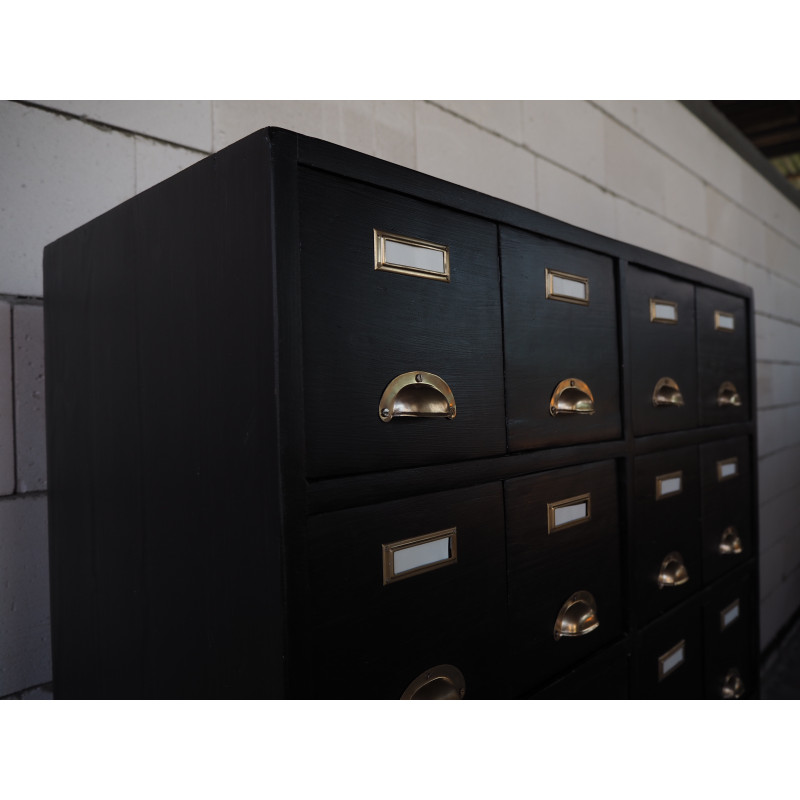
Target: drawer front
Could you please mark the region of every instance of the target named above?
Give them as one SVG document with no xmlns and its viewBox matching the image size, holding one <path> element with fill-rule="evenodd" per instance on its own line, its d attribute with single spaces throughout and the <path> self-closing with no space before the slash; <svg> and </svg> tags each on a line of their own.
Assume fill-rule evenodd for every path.
<svg viewBox="0 0 800 800">
<path fill-rule="evenodd" d="M 308 568 L 304 581 L 304 619 L 295 621 L 303 637 L 301 646 L 311 670 L 307 696 L 318 698 L 399 698 L 416 677 L 437 665 L 453 665 L 465 676 L 466 698 L 505 697 L 501 653 L 506 615 L 506 585 L 502 487 L 497 483 L 310 517 L 305 545 Z"/>
<path fill-rule="evenodd" d="M 630 657 L 623 647 L 615 646 L 591 659 L 533 696 L 529 699 L 546 699 L 591 700 L 630 699 Z"/>
<path fill-rule="evenodd" d="M 757 696 L 758 664 L 758 649 L 755 620 L 758 612 L 753 574 L 748 572 L 743 576 L 725 581 L 714 590 L 704 606 L 705 648 L 705 696 L 710 699 L 741 699 Z"/>
<path fill-rule="evenodd" d="M 694 289 L 691 283 L 632 266 L 627 273 L 629 305 L 631 368 L 632 378 L 631 413 L 634 434 L 638 436 L 692 428 L 698 424 L 697 403 L 697 376 L 695 348 Z"/>
<path fill-rule="evenodd" d="M 509 449 L 524 450 L 617 438 L 621 437 L 616 294 L 612 258 L 511 228 L 500 228 L 502 269 Z"/>
<path fill-rule="evenodd" d="M 455 461 L 500 454 L 506 452 L 500 295 L 496 226 L 484 220 L 368 186 L 308 170 L 300 170 L 300 205 L 305 413 L 307 473 L 312 477 L 336 476 Z M 446 246 L 450 280 L 427 270 L 434 261 L 443 264 L 444 254 L 426 245 Z M 402 237 L 411 237 L 422 244 L 410 244 Z"/>
<path fill-rule="evenodd" d="M 748 351 L 749 328 L 746 301 L 742 298 L 699 286 L 696 291 L 696 314 L 700 404 L 700 421 L 702 425 L 712 425 L 744 422 L 751 418 L 751 408 Z"/>
<path fill-rule="evenodd" d="M 702 611 L 694 602 L 672 612 L 640 633 L 634 651 L 633 679 L 635 699 L 701 699 L 703 695 L 703 664 Z"/>
<path fill-rule="evenodd" d="M 748 559 L 752 551 L 752 531 L 750 449 L 747 436 L 734 439 L 705 444 L 700 447 L 702 499 L 703 570 L 705 583 L 709 583 L 729 570 L 738 566 Z"/>
<path fill-rule="evenodd" d="M 700 490 L 697 447 L 689 447 L 637 457 L 634 462 L 634 508 L 633 527 L 629 536 L 632 557 L 633 581 L 632 614 L 637 624 L 644 624 L 681 602 L 702 586 L 702 558 L 700 512 Z"/>
<path fill-rule="evenodd" d="M 512 660 L 510 672 L 513 695 L 520 696 L 617 638 L 622 632 L 621 574 L 616 464 L 610 461 L 552 471 L 507 481 L 505 485 L 510 623 Z"/>
</svg>

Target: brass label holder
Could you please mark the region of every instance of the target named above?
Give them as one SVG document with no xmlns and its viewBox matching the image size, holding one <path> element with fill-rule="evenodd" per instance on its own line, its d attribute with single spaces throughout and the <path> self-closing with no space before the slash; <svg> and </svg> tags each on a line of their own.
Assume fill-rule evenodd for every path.
<svg viewBox="0 0 800 800">
<path fill-rule="evenodd" d="M 681 640 L 673 647 L 658 658 L 658 680 L 661 681 L 678 669 L 685 661 L 685 640 Z"/>
<path fill-rule="evenodd" d="M 740 600 L 738 598 L 725 608 L 720 611 L 720 631 L 723 631 L 735 622 L 740 617 Z"/>
<path fill-rule="evenodd" d="M 735 318 L 733 314 L 716 310 L 714 311 L 714 329 L 725 332 L 734 332 L 735 328 Z"/>
<path fill-rule="evenodd" d="M 382 545 L 383 573 L 383 585 L 419 575 L 457 562 L 457 529 L 455 527 Z"/>
<path fill-rule="evenodd" d="M 738 457 L 727 458 L 716 462 L 717 480 L 720 482 L 734 478 L 739 476 L 738 467 Z"/>
<path fill-rule="evenodd" d="M 446 282 L 450 282 L 450 263 L 449 250 L 447 246 L 407 236 L 388 233 L 373 229 L 374 239 L 375 270 L 390 272 Z"/>
<path fill-rule="evenodd" d="M 650 298 L 649 304 L 650 312 L 650 321 L 655 323 L 670 324 L 678 324 L 678 306 L 677 302 L 669 301 L 656 298 Z"/>
<path fill-rule="evenodd" d="M 589 279 L 581 276 L 546 268 L 545 272 L 546 280 L 546 299 L 550 299 L 585 306 L 589 306 Z"/>
<path fill-rule="evenodd" d="M 591 492 L 547 504 L 548 524 L 548 535 L 553 532 L 563 530 L 587 522 L 591 519 Z"/>
<path fill-rule="evenodd" d="M 656 501 L 681 494 L 683 490 L 683 471 L 677 471 L 657 476 L 655 480 L 655 497 Z"/>
</svg>

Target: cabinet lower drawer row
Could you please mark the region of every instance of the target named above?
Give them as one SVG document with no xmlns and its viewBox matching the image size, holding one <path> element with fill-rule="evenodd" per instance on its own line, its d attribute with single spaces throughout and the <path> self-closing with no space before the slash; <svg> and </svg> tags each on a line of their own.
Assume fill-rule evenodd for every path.
<svg viewBox="0 0 800 800">
<path fill-rule="evenodd" d="M 724 580 L 703 595 L 671 612 L 631 638 L 607 649 L 531 696 L 535 699 L 748 699 L 758 697 L 759 668 L 756 634 L 758 607 L 751 571 L 730 579 Z"/>
<path fill-rule="evenodd" d="M 588 442 L 620 440 L 625 429 L 620 393 L 621 363 L 627 364 L 631 390 L 630 427 L 637 436 L 751 420 L 748 300 L 638 265 L 622 268 L 614 257 L 371 186 L 311 170 L 301 170 L 300 195 L 304 395 L 308 476 L 320 478 L 472 459 Z M 630 353 L 620 353 L 622 313 L 629 329 Z"/>
<path fill-rule="evenodd" d="M 684 462 L 685 492 L 662 480 L 680 502 L 672 513 L 667 502 L 637 494 L 633 528 L 624 533 L 620 475 L 624 462 L 606 461 L 533 474 L 510 480 L 310 517 L 304 544 L 307 565 L 302 582 L 303 634 L 298 645 L 310 672 L 305 679 L 315 697 L 400 697 L 418 673 L 448 663 L 470 677 L 470 696 L 521 696 L 698 593 L 703 586 L 702 554 L 705 540 L 717 536 L 716 527 L 703 527 L 698 508 L 685 503 L 699 499 L 699 489 L 688 490 L 698 477 Z M 684 449 L 646 458 L 635 474 L 655 486 L 661 469 L 676 466 L 670 459 L 685 457 Z M 741 547 L 712 575 L 734 569 L 748 560 Z M 736 452 L 745 465 L 747 439 L 728 441 L 720 452 Z M 741 511 L 732 520 L 746 541 L 749 533 Z M 718 514 L 735 509 L 737 497 L 726 495 Z M 623 589 L 625 563 L 634 575 L 627 597 Z M 717 526 L 715 506 L 707 513 Z M 707 451 L 716 458 L 718 442 Z"/>
</svg>

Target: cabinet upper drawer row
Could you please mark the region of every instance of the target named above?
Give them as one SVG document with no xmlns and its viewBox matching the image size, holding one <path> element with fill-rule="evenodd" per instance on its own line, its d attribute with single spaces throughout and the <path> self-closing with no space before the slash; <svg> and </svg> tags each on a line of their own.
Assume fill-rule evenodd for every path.
<svg viewBox="0 0 800 800">
<path fill-rule="evenodd" d="M 398 194 L 310 170 L 302 170 L 300 188 L 304 398 L 308 475 L 323 477 L 440 463 L 585 442 L 610 440 L 622 437 L 621 385 L 622 339 L 618 325 L 620 294 L 614 258 Z M 631 391 L 631 421 L 635 436 L 750 419 L 747 300 L 630 264 L 624 275 Z"/>
</svg>

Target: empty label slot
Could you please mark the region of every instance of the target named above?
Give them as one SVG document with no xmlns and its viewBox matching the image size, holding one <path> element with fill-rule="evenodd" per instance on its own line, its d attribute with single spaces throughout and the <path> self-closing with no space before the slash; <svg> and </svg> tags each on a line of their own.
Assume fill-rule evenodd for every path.
<svg viewBox="0 0 800 800">
<path fill-rule="evenodd" d="M 578 524 L 589 520 L 591 515 L 590 506 L 590 494 L 586 494 L 548 504 L 548 532 Z"/>
<path fill-rule="evenodd" d="M 661 476 L 657 476 L 656 481 L 656 498 L 657 500 L 678 494 L 682 491 L 682 471 L 668 474 Z"/>
<path fill-rule="evenodd" d="M 673 672 L 684 662 L 685 656 L 685 640 L 683 640 L 659 658 L 659 680 L 663 679 Z"/>
<path fill-rule="evenodd" d="M 720 618 L 721 630 L 724 630 L 738 618 L 740 614 L 740 605 L 738 597 L 731 605 L 721 611 Z"/>
<path fill-rule="evenodd" d="M 735 327 L 735 322 L 734 315 L 725 312 L 715 311 L 715 329 L 725 331 L 734 331 Z"/>
<path fill-rule="evenodd" d="M 717 462 L 717 468 L 718 480 L 720 481 L 734 477 L 738 475 L 738 459 L 736 458 L 729 459 Z"/>
<path fill-rule="evenodd" d="M 456 561 L 456 528 L 446 530 L 383 545 L 383 568 L 385 584 L 445 566 Z"/>
<path fill-rule="evenodd" d="M 651 298 L 650 303 L 650 318 L 651 322 L 673 323 L 677 323 L 678 319 L 678 312 L 677 303 L 668 301 Z"/>
<path fill-rule="evenodd" d="M 553 270 L 546 268 L 546 298 L 585 305 L 589 304 L 589 283 L 587 278 Z"/>
</svg>

